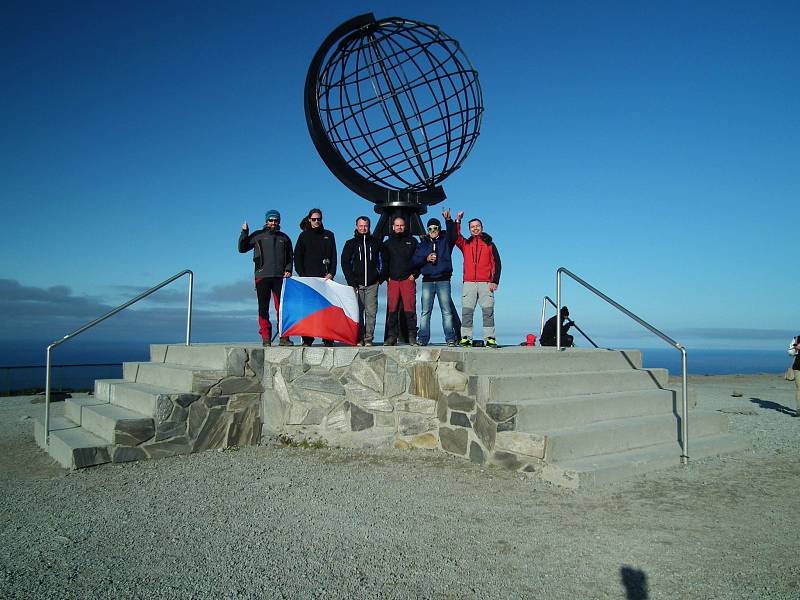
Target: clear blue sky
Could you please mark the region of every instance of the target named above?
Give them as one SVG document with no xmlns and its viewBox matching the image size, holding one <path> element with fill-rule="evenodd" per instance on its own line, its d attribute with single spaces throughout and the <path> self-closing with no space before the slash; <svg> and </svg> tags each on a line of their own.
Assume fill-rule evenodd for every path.
<svg viewBox="0 0 800 600">
<path fill-rule="evenodd" d="M 251 260 L 235 250 L 242 220 L 258 225 L 269 207 L 282 211 L 284 229 L 294 240 L 299 220 L 311 206 L 320 206 L 341 247 L 352 232 L 354 216 L 373 210 L 330 175 L 308 138 L 301 95 L 308 62 L 326 34 L 350 17 L 372 10 L 378 18 L 397 15 L 436 24 L 459 41 L 479 72 L 486 106 L 481 136 L 462 169 L 445 182 L 446 206 L 480 217 L 498 244 L 504 265 L 496 312 L 500 342 L 515 343 L 537 328 L 542 295 L 555 295 L 555 268 L 565 265 L 689 347 L 775 347 L 800 331 L 800 273 L 798 269 L 800 173 L 799 3 L 795 2 L 402 2 L 300 2 L 271 5 L 263 2 L 6 2 L 0 8 L 0 132 L 0 198 L 4 222 L 0 239 L 0 344 L 8 349 L 20 339 L 51 341 L 181 268 L 194 269 L 197 283 L 195 340 L 257 340 Z M 180 340 L 182 283 L 93 334 L 93 339 Z M 657 342 L 572 283 L 565 286 L 565 298 L 577 322 L 604 344 L 659 346 Z"/>
</svg>

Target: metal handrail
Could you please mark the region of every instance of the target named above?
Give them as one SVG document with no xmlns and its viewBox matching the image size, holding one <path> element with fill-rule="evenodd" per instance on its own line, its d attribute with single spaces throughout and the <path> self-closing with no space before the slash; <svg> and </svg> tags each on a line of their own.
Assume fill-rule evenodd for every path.
<svg viewBox="0 0 800 600">
<path fill-rule="evenodd" d="M 618 303 L 566 268 L 560 267 L 557 271 L 557 295 L 556 304 L 557 314 L 560 314 L 561 304 L 561 273 L 565 274 L 625 314 L 681 352 L 682 374 L 682 412 L 681 423 L 682 451 L 681 460 L 682 464 L 687 464 L 689 459 L 688 420 L 688 391 L 686 357 L 686 351 L 684 346 L 674 340 L 639 317 Z M 561 351 L 561 330 L 558 326 L 556 330 L 557 342 L 557 349 Z"/>
<path fill-rule="evenodd" d="M 191 326 L 193 283 L 193 271 L 186 269 L 165 280 L 98 318 L 84 325 L 75 331 L 52 343 L 47 347 L 46 356 L 45 421 L 44 425 L 45 433 L 45 445 L 49 445 L 49 438 L 51 383 L 51 354 L 53 348 L 73 338 L 103 321 L 162 288 L 188 273 L 189 278 L 188 285 L 188 292 L 186 338 L 185 345 L 189 346 L 191 342 Z"/>
<path fill-rule="evenodd" d="M 543 330 L 545 324 L 546 306 L 548 302 L 553 306 L 556 307 L 556 303 L 548 296 L 545 295 L 543 299 L 541 315 L 540 340 Z M 594 348 L 598 348 L 598 346 L 573 320 L 572 327 L 582 334 L 583 336 L 588 342 L 592 344 Z"/>
</svg>

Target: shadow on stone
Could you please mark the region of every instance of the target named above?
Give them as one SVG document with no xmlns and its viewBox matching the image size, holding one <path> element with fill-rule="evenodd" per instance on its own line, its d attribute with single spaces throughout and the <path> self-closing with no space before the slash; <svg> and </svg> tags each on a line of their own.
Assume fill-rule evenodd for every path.
<svg viewBox="0 0 800 600">
<path fill-rule="evenodd" d="M 751 397 L 750 400 L 752 403 L 756 404 L 761 408 L 772 410 L 785 414 L 792 416 L 795 416 L 796 412 L 793 410 L 781 404 L 766 400 L 758 399 L 760 398 Z"/>
<path fill-rule="evenodd" d="M 620 578 L 626 594 L 626 600 L 647 600 L 649 597 L 647 581 L 647 575 L 642 571 L 624 564 L 620 569 Z"/>
</svg>

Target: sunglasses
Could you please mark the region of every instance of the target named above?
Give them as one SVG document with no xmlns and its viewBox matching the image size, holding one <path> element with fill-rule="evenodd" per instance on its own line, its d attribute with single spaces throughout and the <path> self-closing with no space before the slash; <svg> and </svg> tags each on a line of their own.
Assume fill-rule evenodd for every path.
<svg viewBox="0 0 800 600">
<path fill-rule="evenodd" d="M 269 223 L 280 223 L 280 220 L 275 218 L 271 218 L 266 221 Z"/>
<path fill-rule="evenodd" d="M 309 221 L 314 222 L 318 222 L 322 220 L 321 218 L 316 218 L 313 217 L 309 218 Z"/>
<path fill-rule="evenodd" d="M 428 226 L 427 230 L 432 231 L 439 230 L 440 228 L 439 226 L 433 225 L 432 226 Z"/>
</svg>

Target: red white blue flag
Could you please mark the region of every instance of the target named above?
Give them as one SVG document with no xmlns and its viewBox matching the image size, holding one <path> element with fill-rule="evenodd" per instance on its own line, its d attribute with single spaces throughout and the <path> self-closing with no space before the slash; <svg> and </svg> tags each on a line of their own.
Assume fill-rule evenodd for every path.
<svg viewBox="0 0 800 600">
<path fill-rule="evenodd" d="M 335 340 L 353 345 L 357 345 L 359 329 L 359 314 L 357 297 L 352 287 L 321 278 L 311 277 L 293 277 L 284 279 L 280 302 L 279 336 L 283 337 L 288 336 L 304 336 Z"/>
</svg>

